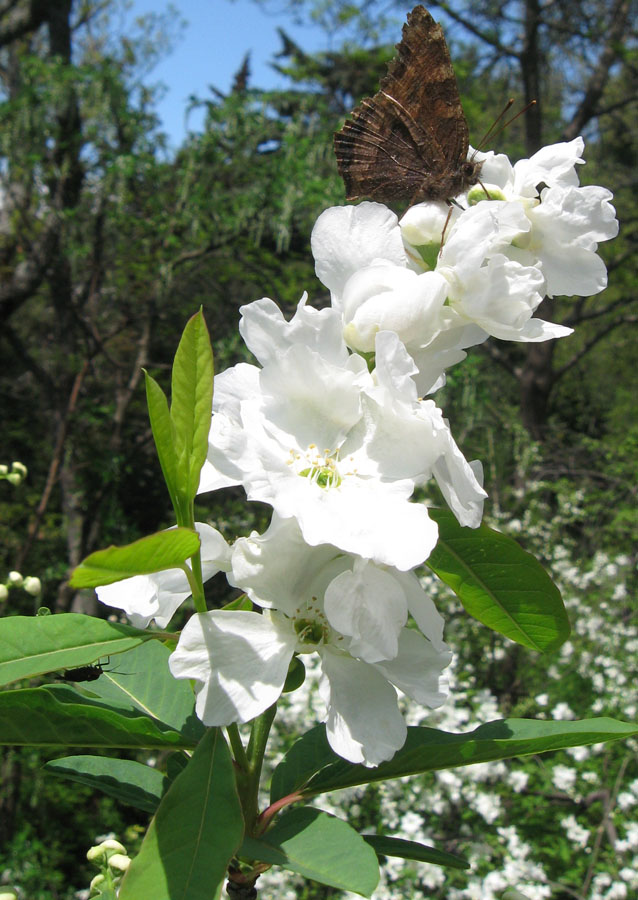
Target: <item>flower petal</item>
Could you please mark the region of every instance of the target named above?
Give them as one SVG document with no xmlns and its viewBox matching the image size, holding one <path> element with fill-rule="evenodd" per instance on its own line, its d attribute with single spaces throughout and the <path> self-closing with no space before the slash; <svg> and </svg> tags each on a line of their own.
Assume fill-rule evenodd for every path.
<svg viewBox="0 0 638 900">
<path fill-rule="evenodd" d="M 397 658 L 376 663 L 375 668 L 397 687 L 418 703 L 434 708 L 441 706 L 446 700 L 449 694 L 447 679 L 441 677 L 442 670 L 448 666 L 452 658 L 452 652 L 443 644 L 444 649 L 437 649 L 417 631 L 403 628 L 399 641 L 399 650 Z"/>
<path fill-rule="evenodd" d="M 319 216 L 312 232 L 311 243 L 317 277 L 338 297 L 333 297 L 333 305 L 338 306 L 338 300 L 349 277 L 358 270 L 370 264 L 376 259 L 383 259 L 402 266 L 406 265 L 407 261 L 397 217 L 392 211 L 380 203 L 365 202 L 355 206 L 334 207 L 326 210 Z"/>
<path fill-rule="evenodd" d="M 390 758 L 404 745 L 407 734 L 407 726 L 398 708 L 396 691 L 375 667 L 327 647 L 321 651 L 323 675 L 319 687 L 320 694 L 328 709 L 326 728 L 328 740 L 333 750 L 344 758 L 354 763 L 362 763 L 367 766 L 375 766 Z"/>
<path fill-rule="evenodd" d="M 395 657 L 398 649 L 398 636 L 407 619 L 407 601 L 401 582 L 390 572 L 379 568 L 367 560 L 356 559 L 352 570 L 346 570 L 332 580 L 325 593 L 324 608 L 330 624 L 340 633 L 352 639 L 349 648 L 350 654 L 371 663 Z"/>
<path fill-rule="evenodd" d="M 191 678 L 196 680 L 196 713 L 205 725 L 212 726 L 249 721 L 273 704 L 280 696 L 297 640 L 295 632 L 284 617 L 262 615 L 246 611 L 215 610 L 206 613 L 192 615 L 183 630 L 176 649 L 169 658 L 169 667 L 175 678 Z"/>
</svg>

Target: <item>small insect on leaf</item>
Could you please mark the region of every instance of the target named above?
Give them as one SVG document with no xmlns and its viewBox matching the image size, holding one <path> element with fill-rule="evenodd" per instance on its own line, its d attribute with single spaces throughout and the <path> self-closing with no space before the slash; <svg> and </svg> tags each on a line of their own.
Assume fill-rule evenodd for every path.
<svg viewBox="0 0 638 900">
<path fill-rule="evenodd" d="M 98 663 L 66 670 L 59 676 L 63 681 L 75 683 L 96 681 L 101 676 L 105 670 L 102 664 Z M 110 660 L 107 660 L 107 665 Z"/>
</svg>

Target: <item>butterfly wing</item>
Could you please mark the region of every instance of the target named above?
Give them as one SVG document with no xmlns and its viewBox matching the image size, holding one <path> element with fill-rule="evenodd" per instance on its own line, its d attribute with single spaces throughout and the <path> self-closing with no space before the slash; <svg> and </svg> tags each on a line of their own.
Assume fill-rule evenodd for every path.
<svg viewBox="0 0 638 900">
<path fill-rule="evenodd" d="M 351 118 L 335 136 L 335 151 L 339 170 L 344 180 L 348 199 L 366 196 L 380 200 L 407 199 L 448 199 L 460 190 L 458 171 L 467 156 L 469 141 L 467 124 L 461 105 L 456 80 L 442 29 L 422 6 L 418 6 L 409 15 L 397 48 L 398 52 L 380 86 L 381 90 L 354 110 Z"/>
</svg>

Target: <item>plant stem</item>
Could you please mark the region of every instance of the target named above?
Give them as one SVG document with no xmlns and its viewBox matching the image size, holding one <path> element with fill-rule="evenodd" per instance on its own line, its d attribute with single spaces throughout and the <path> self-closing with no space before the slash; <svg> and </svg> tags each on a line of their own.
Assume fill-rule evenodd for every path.
<svg viewBox="0 0 638 900">
<path fill-rule="evenodd" d="M 276 702 L 253 721 L 251 735 L 245 756 L 246 764 L 237 774 L 237 783 L 242 805 L 247 834 L 253 833 L 258 820 L 258 798 L 260 777 L 269 733 L 276 713 L 277 705 Z M 229 736 L 232 745 L 233 738 L 229 729 Z"/>
<path fill-rule="evenodd" d="M 243 772 L 249 772 L 250 768 L 250 764 L 243 745 L 237 724 L 234 723 L 227 726 L 226 729 L 235 761 Z"/>
</svg>

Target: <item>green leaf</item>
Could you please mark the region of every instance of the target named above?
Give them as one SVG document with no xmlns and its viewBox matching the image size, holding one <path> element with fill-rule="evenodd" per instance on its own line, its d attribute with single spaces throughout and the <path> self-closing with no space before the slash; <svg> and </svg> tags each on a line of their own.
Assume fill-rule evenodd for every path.
<svg viewBox="0 0 638 900">
<path fill-rule="evenodd" d="M 369 898 L 378 883 L 379 871 L 375 850 L 349 825 L 340 819 L 312 807 L 303 807 L 284 813 L 266 833 L 258 838 L 246 837 L 238 855 L 278 865 L 283 868 L 332 887 L 355 892 Z"/>
<path fill-rule="evenodd" d="M 486 723 L 473 731 L 463 734 L 454 734 L 432 728 L 410 727 L 405 745 L 392 759 L 375 768 L 351 764 L 337 756 L 328 745 L 324 726 L 317 726 L 303 736 L 291 749 L 273 773 L 270 803 L 299 791 L 308 796 L 358 785 L 432 771 L 586 745 L 625 738 L 638 734 L 638 726 L 608 718 L 602 717 L 576 721 L 551 721 L 513 718 Z"/>
<path fill-rule="evenodd" d="M 199 484 L 200 471 L 207 455 L 212 409 L 214 366 L 212 349 L 202 310 L 190 318 L 184 330 L 177 350 L 172 370 L 171 417 L 175 427 L 180 473 L 187 473 L 187 485 L 183 486 L 190 501 L 195 497 Z"/>
<path fill-rule="evenodd" d="M 0 619 L 0 685 L 61 669 L 88 665 L 108 656 L 127 650 L 153 638 L 152 634 L 124 624 L 114 623 L 99 618 L 73 613 L 64 613 L 55 615 L 34 617 L 15 616 Z"/>
<path fill-rule="evenodd" d="M 111 663 L 112 668 L 104 671 L 100 678 L 85 687 L 85 691 L 100 697 L 110 705 L 139 710 L 181 733 L 195 744 L 204 734 L 205 728 L 194 713 L 194 693 L 188 680 L 173 678 L 168 667 L 168 661 L 171 651 L 158 641 L 149 641 L 120 656 Z"/>
<path fill-rule="evenodd" d="M 199 744 L 187 767 L 175 780 L 164 797 L 151 823 L 139 853 L 133 861 L 123 880 L 118 900 L 140 900 L 147 897 L 156 900 L 211 900 L 221 890 L 229 863 L 242 840 L 243 822 L 230 754 L 219 729 L 210 729 Z"/>
<path fill-rule="evenodd" d="M 227 610 L 232 610 L 253 611 L 253 604 L 249 597 L 245 594 L 241 594 L 241 595 L 223 606 L 222 609 Z"/>
<path fill-rule="evenodd" d="M 117 896 L 114 888 L 106 886 L 107 887 L 98 886 L 99 893 L 91 895 L 91 900 L 117 900 Z"/>
<path fill-rule="evenodd" d="M 372 835 L 362 834 L 363 839 L 373 848 L 378 856 L 389 856 L 415 860 L 441 866 L 459 869 L 465 869 L 470 868 L 470 863 L 458 856 L 416 842 L 383 835 Z"/>
<path fill-rule="evenodd" d="M 169 782 L 163 773 L 146 765 L 130 760 L 88 755 L 78 755 L 48 761 L 43 768 L 55 775 L 87 785 L 92 788 L 99 790 L 121 802 L 153 814 L 157 808 Z"/>
<path fill-rule="evenodd" d="M 540 563 L 511 538 L 483 525 L 476 529 L 461 527 L 451 512 L 430 509 L 429 513 L 439 525 L 439 541 L 426 563 L 457 595 L 468 613 L 491 629 L 528 648 L 543 652 L 553 650 L 565 641 L 570 631 L 569 621 L 558 589 Z"/>
<path fill-rule="evenodd" d="M 148 373 L 144 370 L 146 390 L 147 403 L 151 427 L 163 475 L 175 510 L 179 508 L 179 499 L 177 470 L 176 437 L 174 424 L 169 411 L 168 401 L 161 387 Z"/>
<path fill-rule="evenodd" d="M 5 745 L 71 747 L 173 749 L 194 747 L 195 742 L 182 734 L 157 722 L 145 715 L 125 709 L 113 708 L 101 701 L 86 697 L 66 685 L 48 685 L 24 690 L 11 690 L 0 693 L 0 743 Z"/>
<path fill-rule="evenodd" d="M 153 534 L 121 547 L 112 546 L 106 549 L 97 551 L 87 556 L 74 571 L 70 583 L 74 588 L 89 588 L 113 583 L 123 579 L 143 574 L 150 574 L 168 569 L 181 567 L 187 559 L 193 556 L 200 548 L 199 537 L 196 532 L 186 528 L 175 528 Z"/>
</svg>

